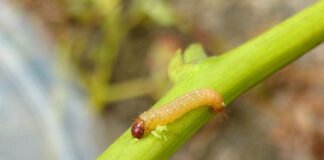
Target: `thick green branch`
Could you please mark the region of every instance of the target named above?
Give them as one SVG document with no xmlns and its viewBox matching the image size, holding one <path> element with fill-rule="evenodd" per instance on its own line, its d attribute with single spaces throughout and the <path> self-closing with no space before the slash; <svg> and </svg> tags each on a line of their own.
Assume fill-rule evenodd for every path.
<svg viewBox="0 0 324 160">
<path fill-rule="evenodd" d="M 221 56 L 208 58 L 200 63 L 195 65 L 186 73 L 185 78 L 181 78 L 167 95 L 160 100 L 155 106 L 168 102 L 179 96 L 184 94 L 189 91 L 200 88 L 213 88 L 222 95 L 226 104 L 262 80 L 299 57 L 320 43 L 324 40 L 324 1 L 319 1 L 318 3 L 305 10 L 277 26 L 260 36 L 233 50 Z M 129 129 L 107 149 L 98 159 L 105 160 L 116 160 L 139 159 L 143 160 L 154 159 L 167 159 L 203 125 L 213 116 L 206 108 L 201 108 L 190 112 L 178 120 L 168 126 L 169 130 L 167 133 L 168 141 L 162 141 L 157 139 L 150 135 L 142 139 L 136 143 L 131 143 L 132 139 Z"/>
</svg>

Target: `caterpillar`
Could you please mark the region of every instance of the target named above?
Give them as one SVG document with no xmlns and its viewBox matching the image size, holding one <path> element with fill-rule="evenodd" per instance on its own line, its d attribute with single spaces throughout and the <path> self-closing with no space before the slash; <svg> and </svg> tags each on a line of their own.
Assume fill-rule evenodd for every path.
<svg viewBox="0 0 324 160">
<path fill-rule="evenodd" d="M 150 110 L 143 113 L 136 118 L 132 125 L 131 129 L 131 133 L 134 138 L 141 139 L 145 134 L 149 133 L 153 130 L 158 126 L 165 125 L 174 121 L 182 116 L 188 112 L 199 107 L 204 106 L 211 106 L 214 112 L 221 112 L 224 105 L 222 98 L 219 94 L 212 89 L 198 89 L 200 90 L 195 90 L 177 98 L 169 103 L 164 105 L 159 108 L 154 108 Z"/>
</svg>

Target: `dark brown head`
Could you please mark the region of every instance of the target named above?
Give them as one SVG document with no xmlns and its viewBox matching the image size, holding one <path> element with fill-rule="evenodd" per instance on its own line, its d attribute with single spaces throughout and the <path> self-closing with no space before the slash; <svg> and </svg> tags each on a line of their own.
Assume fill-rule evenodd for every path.
<svg viewBox="0 0 324 160">
<path fill-rule="evenodd" d="M 133 124 L 131 128 L 131 133 L 134 138 L 141 139 L 143 137 L 144 133 L 144 121 L 140 118 L 136 118 L 136 119 Z"/>
</svg>

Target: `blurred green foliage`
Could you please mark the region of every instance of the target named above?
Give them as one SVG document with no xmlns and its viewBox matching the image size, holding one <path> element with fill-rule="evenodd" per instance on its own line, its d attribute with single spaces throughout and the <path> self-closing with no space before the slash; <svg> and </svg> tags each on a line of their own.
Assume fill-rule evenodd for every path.
<svg viewBox="0 0 324 160">
<path fill-rule="evenodd" d="M 92 100 L 98 110 L 101 110 L 105 104 L 110 102 L 141 95 L 151 92 L 154 86 L 161 85 L 154 82 L 160 83 L 162 81 L 150 77 L 131 80 L 118 84 L 111 85 L 112 73 L 116 63 L 116 59 L 121 49 L 122 43 L 128 35 L 130 31 L 146 23 L 163 27 L 173 26 L 176 21 L 175 15 L 172 9 L 169 5 L 167 1 L 161 0 L 144 0 L 124 2 L 120 0 L 64 0 L 63 2 L 68 14 L 70 22 L 74 24 L 63 36 L 60 36 L 60 49 L 64 52 L 63 56 L 77 66 L 82 76 L 82 80 L 89 92 Z M 163 84 L 165 81 L 166 73 L 159 73 L 162 74 Z M 144 60 L 137 60 L 139 64 Z M 132 54 L 137 54 L 135 50 Z M 167 52 L 173 52 L 171 49 Z M 130 63 L 129 67 L 133 67 Z"/>
</svg>

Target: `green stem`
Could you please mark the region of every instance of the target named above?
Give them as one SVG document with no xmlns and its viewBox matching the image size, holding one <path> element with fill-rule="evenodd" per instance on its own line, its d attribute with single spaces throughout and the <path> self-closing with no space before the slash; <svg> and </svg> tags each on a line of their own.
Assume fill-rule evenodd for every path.
<svg viewBox="0 0 324 160">
<path fill-rule="evenodd" d="M 219 92 L 223 97 L 226 104 L 230 102 L 235 98 L 273 73 L 291 62 L 319 44 L 324 40 L 324 0 L 319 2 L 270 30 L 262 35 L 227 53 L 218 57 L 212 57 L 194 66 L 186 73 L 186 77 L 179 81 L 174 86 L 155 106 L 166 103 L 189 91 L 200 88 L 213 88 Z M 136 143 L 132 143 L 132 138 L 129 129 L 107 149 L 98 159 L 103 160 L 108 160 L 112 159 L 116 160 L 139 159 L 143 160 L 156 159 L 167 159 L 200 128 L 212 117 L 212 113 L 205 107 L 190 112 L 174 122 L 168 125 L 169 130 L 166 135 L 168 139 L 166 142 L 149 135 Z"/>
</svg>

